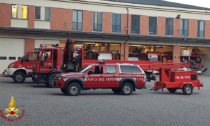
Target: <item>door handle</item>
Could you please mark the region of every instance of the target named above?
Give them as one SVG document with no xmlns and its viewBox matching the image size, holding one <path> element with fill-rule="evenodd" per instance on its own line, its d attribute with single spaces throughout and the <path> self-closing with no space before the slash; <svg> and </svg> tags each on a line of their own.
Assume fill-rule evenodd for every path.
<svg viewBox="0 0 210 126">
<path fill-rule="evenodd" d="M 100 77 L 103 77 L 101 74 Z"/>
</svg>

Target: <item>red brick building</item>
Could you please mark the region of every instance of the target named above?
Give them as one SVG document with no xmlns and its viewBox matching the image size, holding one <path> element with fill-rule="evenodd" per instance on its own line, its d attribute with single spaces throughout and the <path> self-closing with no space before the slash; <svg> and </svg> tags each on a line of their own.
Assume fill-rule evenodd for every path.
<svg viewBox="0 0 210 126">
<path fill-rule="evenodd" d="M 210 43 L 210 9 L 199 7 L 174 3 L 157 0 L 91 0 L 79 0 L 81 1 L 63 0 L 50 1 L 46 0 L 32 1 L 25 0 L 19 1 L 5 0 L 1 0 L 0 5 L 0 61 L 1 63 L 0 72 L 7 67 L 9 63 L 23 56 L 25 52 L 33 49 L 39 47 L 40 44 L 50 44 L 64 43 L 67 38 L 76 39 L 76 43 L 85 47 L 87 51 L 91 50 L 102 51 L 111 51 L 114 53 L 120 53 L 122 60 L 128 59 L 130 53 L 135 53 L 135 50 L 168 52 L 170 50 L 173 54 L 173 62 L 180 62 L 180 50 L 187 48 L 191 50 L 195 49 L 202 54 L 202 63 L 207 65 L 209 61 Z"/>
</svg>

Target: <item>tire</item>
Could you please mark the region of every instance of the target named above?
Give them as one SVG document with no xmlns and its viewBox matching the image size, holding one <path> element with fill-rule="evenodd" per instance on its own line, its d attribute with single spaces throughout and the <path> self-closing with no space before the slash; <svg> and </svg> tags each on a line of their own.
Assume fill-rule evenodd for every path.
<svg viewBox="0 0 210 126">
<path fill-rule="evenodd" d="M 67 94 L 67 91 L 63 88 L 61 88 L 61 90 L 63 94 Z"/>
<path fill-rule="evenodd" d="M 129 83 L 124 83 L 121 87 L 121 93 L 124 95 L 129 95 L 133 93 L 133 86 Z"/>
<path fill-rule="evenodd" d="M 50 75 L 47 80 L 47 83 L 45 83 L 48 87 L 53 88 L 55 87 L 53 83 L 53 78 L 59 73 L 54 73 Z"/>
<path fill-rule="evenodd" d="M 76 96 L 80 94 L 81 90 L 81 86 L 77 83 L 70 83 L 67 88 L 66 91 L 68 95 L 72 96 Z"/>
<path fill-rule="evenodd" d="M 182 89 L 184 94 L 187 95 L 191 95 L 193 91 L 193 87 L 190 85 L 184 85 L 183 89 Z"/>
<path fill-rule="evenodd" d="M 118 88 L 112 88 L 112 91 L 116 94 L 120 94 L 121 92 L 122 91 Z"/>
<path fill-rule="evenodd" d="M 24 83 L 26 77 L 25 73 L 21 72 L 16 72 L 12 75 L 14 76 L 12 77 L 14 82 L 17 83 Z"/>
<path fill-rule="evenodd" d="M 167 88 L 167 89 L 170 93 L 174 93 L 178 90 L 175 88 Z"/>
</svg>

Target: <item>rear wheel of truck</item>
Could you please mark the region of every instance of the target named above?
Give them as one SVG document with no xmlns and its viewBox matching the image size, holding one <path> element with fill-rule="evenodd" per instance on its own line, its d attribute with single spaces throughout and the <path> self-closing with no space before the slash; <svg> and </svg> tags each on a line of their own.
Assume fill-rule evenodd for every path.
<svg viewBox="0 0 210 126">
<path fill-rule="evenodd" d="M 14 82 L 17 83 L 24 83 L 26 77 L 25 73 L 21 72 L 15 72 L 12 77 Z"/>
<path fill-rule="evenodd" d="M 133 88 L 132 84 L 128 83 L 124 83 L 121 87 L 121 93 L 124 95 L 128 95 L 132 94 L 133 90 Z"/>
<path fill-rule="evenodd" d="M 183 89 L 182 89 L 184 94 L 187 95 L 191 95 L 193 91 L 193 87 L 190 85 L 184 85 Z"/>
<path fill-rule="evenodd" d="M 53 81 L 54 77 L 59 73 L 54 73 L 50 75 L 47 80 L 47 83 L 45 83 L 48 87 L 52 88 L 55 87 L 53 83 Z"/>
<path fill-rule="evenodd" d="M 121 89 L 119 88 L 112 88 L 112 91 L 116 94 L 120 94 L 121 93 Z"/>
<path fill-rule="evenodd" d="M 175 88 L 167 88 L 167 89 L 170 93 L 174 93 L 178 90 Z"/>
<path fill-rule="evenodd" d="M 68 95 L 72 96 L 76 96 L 80 94 L 81 90 L 81 86 L 77 83 L 70 83 L 67 88 L 66 91 Z"/>
</svg>

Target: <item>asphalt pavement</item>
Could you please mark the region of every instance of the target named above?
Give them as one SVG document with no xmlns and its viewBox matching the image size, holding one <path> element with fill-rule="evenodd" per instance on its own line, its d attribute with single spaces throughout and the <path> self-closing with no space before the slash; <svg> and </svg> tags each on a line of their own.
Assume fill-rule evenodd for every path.
<svg viewBox="0 0 210 126">
<path fill-rule="evenodd" d="M 75 97 L 63 95 L 59 88 L 48 88 L 44 85 L 33 84 L 30 78 L 23 84 L 19 84 L 13 83 L 11 78 L 4 78 L 0 77 L 0 110 L 6 110 L 10 101 L 12 95 L 14 97 L 17 108 L 20 110 L 19 114 L 25 111 L 21 119 L 11 122 L 9 122 L 0 116 L 0 125 L 3 126 L 17 125 L 24 126 L 62 126 L 60 125 L 67 126 L 210 126 L 210 76 L 199 76 L 200 80 L 204 83 L 204 87 L 199 91 L 195 87 L 193 94 L 189 96 L 183 95 L 181 89 L 174 94 L 169 93 L 165 88 L 164 92 L 151 90 L 154 82 L 146 83 L 147 89 L 138 90 L 129 96 L 117 95 L 113 93 L 110 89 L 100 89 L 96 90 L 82 91 L 81 95 Z M 5 112 L 3 114 L 5 117 Z"/>
</svg>

